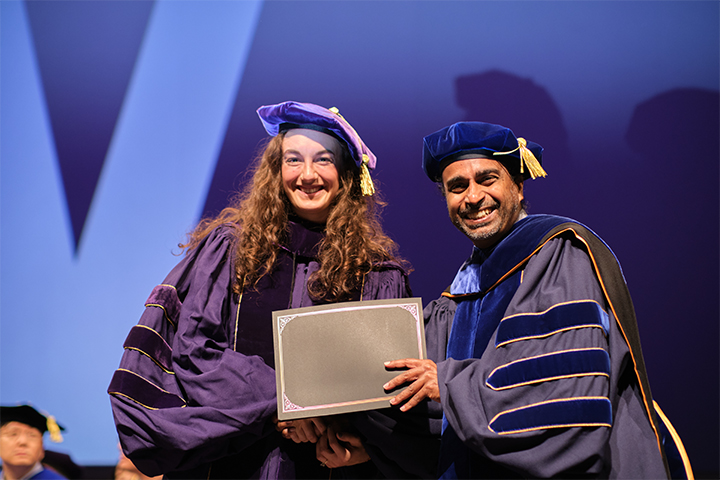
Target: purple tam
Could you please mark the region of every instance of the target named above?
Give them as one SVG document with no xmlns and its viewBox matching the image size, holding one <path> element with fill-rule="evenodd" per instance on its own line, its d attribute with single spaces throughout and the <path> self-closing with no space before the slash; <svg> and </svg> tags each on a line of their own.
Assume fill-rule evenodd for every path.
<svg viewBox="0 0 720 480">
<path fill-rule="evenodd" d="M 377 161 L 375 156 L 363 142 L 355 130 L 334 107 L 329 109 L 313 104 L 288 101 L 275 105 L 261 106 L 257 112 L 268 134 L 274 136 L 281 132 L 297 128 L 312 129 L 331 135 L 345 144 L 358 167 L 364 164 L 370 169 L 374 169 Z"/>
<path fill-rule="evenodd" d="M 516 137 L 511 130 L 503 126 L 480 122 L 458 122 L 423 138 L 423 168 L 425 172 L 432 181 L 437 182 L 441 180 L 444 168 L 455 161 L 465 158 L 470 154 L 495 160 L 503 164 L 512 176 L 522 175 L 524 179 L 547 175 L 542 168 L 542 156 L 543 148 L 538 144 Z"/>
</svg>

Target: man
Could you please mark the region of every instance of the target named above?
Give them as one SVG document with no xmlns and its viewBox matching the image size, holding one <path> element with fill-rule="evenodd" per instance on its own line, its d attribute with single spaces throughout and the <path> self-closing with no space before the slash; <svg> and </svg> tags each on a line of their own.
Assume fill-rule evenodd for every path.
<svg viewBox="0 0 720 480">
<path fill-rule="evenodd" d="M 441 343 L 435 351 L 437 361 L 410 359 L 388 362 L 387 368 L 409 368 L 384 386 L 388 391 L 406 383 L 412 383 L 390 402 L 405 412 L 427 397 L 442 404 L 444 418 L 439 470 L 440 478 L 540 478 L 551 477 L 668 478 L 631 303 L 618 263 L 608 248 L 589 229 L 569 219 L 548 215 L 525 214 L 523 182 L 529 177 L 546 176 L 541 164 L 542 146 L 518 138 L 506 127 L 478 122 L 461 122 L 445 128 L 424 138 L 423 167 L 430 179 L 439 183 L 446 200 L 451 221 L 474 243 L 473 253 L 460 269 L 447 292 L 426 308 L 428 344 Z"/>
<path fill-rule="evenodd" d="M 0 480 L 17 480 L 26 479 L 30 480 L 55 479 L 61 479 L 65 478 L 52 470 L 45 468 L 41 462 L 45 454 L 43 446 L 43 439 L 44 433 L 50 430 L 53 441 L 61 441 L 60 431 L 65 429 L 58 425 L 52 417 L 46 417 L 29 405 L 19 406 L 0 406 L 0 458 L 2 462 L 2 469 L 0 473 Z"/>
</svg>

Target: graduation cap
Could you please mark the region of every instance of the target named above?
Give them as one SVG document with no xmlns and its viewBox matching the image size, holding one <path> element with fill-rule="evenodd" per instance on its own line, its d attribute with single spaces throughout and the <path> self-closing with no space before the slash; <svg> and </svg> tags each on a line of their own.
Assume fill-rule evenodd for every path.
<svg viewBox="0 0 720 480">
<path fill-rule="evenodd" d="M 63 426 L 58 425 L 53 416 L 42 414 L 30 405 L 20 405 L 18 406 L 0 406 L 0 426 L 13 421 L 28 425 L 37 429 L 43 434 L 49 431 L 52 442 L 62 442 L 62 436 L 60 432 L 65 430 Z"/>
<path fill-rule="evenodd" d="M 268 134 L 274 136 L 281 132 L 296 128 L 316 130 L 332 136 L 345 144 L 356 164 L 360 169 L 360 178 L 363 195 L 373 195 L 374 187 L 370 176 L 369 169 L 374 169 L 377 161 L 376 157 L 363 142 L 358 134 L 339 112 L 337 108 L 333 107 L 329 109 L 314 104 L 289 101 L 277 104 L 258 107 L 257 112 Z"/>
<path fill-rule="evenodd" d="M 543 148 L 538 144 L 527 141 L 523 138 L 517 138 L 511 130 L 503 126 L 481 122 L 458 122 L 423 138 L 423 169 L 430 179 L 436 182 L 441 180 L 442 172 L 446 166 L 453 162 L 473 156 L 487 158 L 501 162 L 512 176 L 522 175 L 523 179 L 545 177 L 546 173 L 542 167 L 542 156 Z"/>
</svg>

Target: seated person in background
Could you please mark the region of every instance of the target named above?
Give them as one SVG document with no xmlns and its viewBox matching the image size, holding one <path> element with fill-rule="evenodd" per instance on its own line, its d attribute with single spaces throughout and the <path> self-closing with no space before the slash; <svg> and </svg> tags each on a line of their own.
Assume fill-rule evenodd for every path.
<svg viewBox="0 0 720 480">
<path fill-rule="evenodd" d="M 58 425 L 52 416 L 47 417 L 28 405 L 18 406 L 0 406 L 0 457 L 2 464 L 0 471 L 0 480 L 14 480 L 25 479 L 30 480 L 53 479 L 65 479 L 53 470 L 44 467 L 41 461 L 45 455 L 43 440 L 44 433 L 50 431 L 51 439 L 56 442 L 62 441 L 60 431 L 65 429 Z"/>
</svg>

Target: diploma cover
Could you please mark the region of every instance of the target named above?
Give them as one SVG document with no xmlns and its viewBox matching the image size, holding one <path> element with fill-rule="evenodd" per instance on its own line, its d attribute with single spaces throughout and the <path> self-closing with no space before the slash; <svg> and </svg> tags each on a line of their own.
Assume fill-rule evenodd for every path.
<svg viewBox="0 0 720 480">
<path fill-rule="evenodd" d="M 389 399 L 395 396 L 399 391 L 385 392 L 382 385 L 402 372 L 388 370 L 383 366 L 386 361 L 408 358 L 426 359 L 424 323 L 421 298 L 409 298 L 339 303 L 278 311 L 273 312 L 273 326 L 278 408 L 278 420 L 287 420 L 390 407 Z"/>
</svg>

